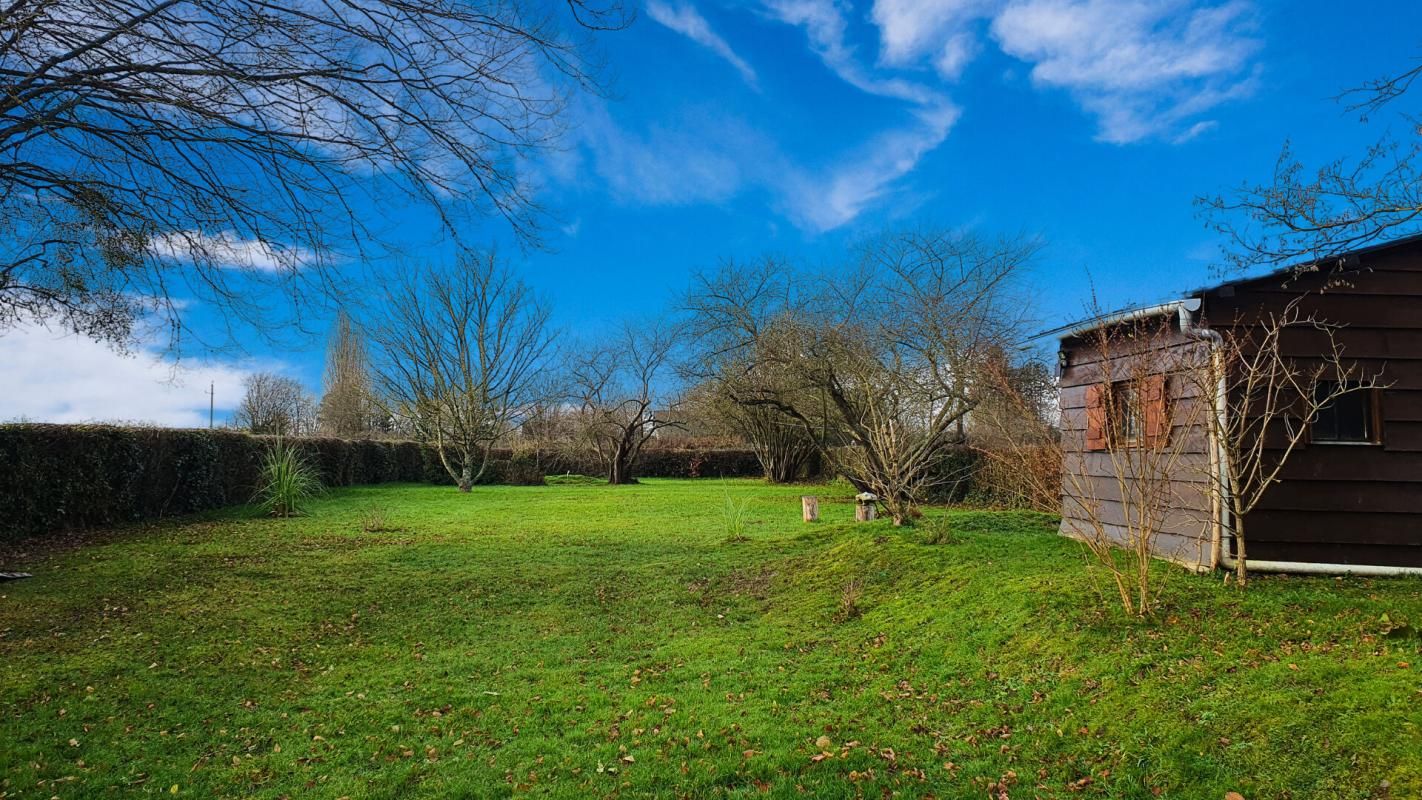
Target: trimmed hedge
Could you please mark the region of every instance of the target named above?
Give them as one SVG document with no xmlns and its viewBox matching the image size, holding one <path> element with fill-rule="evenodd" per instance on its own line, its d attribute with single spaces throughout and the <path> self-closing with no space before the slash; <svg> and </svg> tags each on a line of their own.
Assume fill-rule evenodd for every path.
<svg viewBox="0 0 1422 800">
<path fill-rule="evenodd" d="M 748 448 L 648 448 L 641 451 L 633 471 L 634 476 L 652 478 L 751 478 L 763 476 L 763 471 L 753 451 Z M 545 475 L 568 474 L 580 474 L 594 476 L 605 476 L 608 468 L 592 453 L 568 453 L 558 452 L 537 454 L 529 453 L 525 457 L 535 458 Z"/>
<path fill-rule="evenodd" d="M 254 496 L 267 443 L 265 438 L 228 430 L 186 430 L 88 425 L 0 424 L 0 538 L 13 538 L 52 530 L 136 521 L 248 502 Z M 295 440 L 328 486 L 404 481 L 425 481 L 432 467 L 443 477 L 439 464 L 421 444 L 401 441 L 351 441 L 321 438 Z"/>
<path fill-rule="evenodd" d="M 249 502 L 255 494 L 268 438 L 230 430 L 191 430 L 90 425 L 0 424 L 0 539 L 12 539 L 51 531 L 123 523 L 206 510 Z M 328 487 L 403 481 L 453 485 L 433 449 L 414 441 L 352 440 L 312 437 L 294 440 Z M 644 450 L 637 474 L 649 477 L 759 477 L 759 464 L 749 449 Z M 600 476 L 602 468 L 593 455 L 550 455 L 497 449 L 482 482 L 524 485 L 544 484 L 544 474 L 580 473 Z"/>
</svg>

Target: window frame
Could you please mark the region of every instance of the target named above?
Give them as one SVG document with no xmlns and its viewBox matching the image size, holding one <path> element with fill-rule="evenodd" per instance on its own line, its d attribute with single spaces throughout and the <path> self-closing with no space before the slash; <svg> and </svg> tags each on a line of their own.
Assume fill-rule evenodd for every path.
<svg viewBox="0 0 1422 800">
<path fill-rule="evenodd" d="M 1318 438 L 1316 420 L 1312 419 L 1308 421 L 1308 443 L 1326 446 L 1378 446 L 1383 444 L 1381 407 L 1381 391 L 1377 386 L 1358 389 L 1355 393 L 1364 395 L 1364 421 L 1366 436 L 1361 439 L 1340 439 Z M 1320 386 L 1327 384 L 1358 383 L 1354 381 L 1319 380 L 1314 387 L 1315 396 Z"/>
<path fill-rule="evenodd" d="M 1109 397 L 1107 420 L 1108 443 L 1111 449 L 1123 449 L 1143 446 L 1145 439 L 1145 415 L 1141 396 L 1142 390 L 1135 380 L 1127 379 L 1110 382 L 1108 387 Z M 1125 430 L 1125 422 L 1134 422 L 1134 430 L 1128 434 Z"/>
</svg>

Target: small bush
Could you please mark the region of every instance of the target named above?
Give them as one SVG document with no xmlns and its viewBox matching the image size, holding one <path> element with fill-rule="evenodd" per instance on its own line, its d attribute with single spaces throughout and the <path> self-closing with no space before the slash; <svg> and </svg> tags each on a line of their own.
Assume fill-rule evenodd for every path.
<svg viewBox="0 0 1422 800">
<path fill-rule="evenodd" d="M 384 505 L 372 504 L 363 511 L 361 527 L 362 531 L 369 533 L 387 532 L 394 530 L 389 521 L 388 511 Z"/>
<path fill-rule="evenodd" d="M 925 518 L 919 526 L 923 533 L 922 542 L 928 545 L 940 545 L 953 544 L 957 542 L 951 526 L 947 520 L 939 517 Z"/>
<path fill-rule="evenodd" d="M 842 622 L 861 616 L 862 611 L 858 604 L 862 597 L 863 589 L 863 581 L 858 578 L 852 578 L 844 584 L 841 590 L 840 599 L 840 609 L 835 619 Z"/>
<path fill-rule="evenodd" d="M 265 455 L 262 468 L 262 482 L 257 495 L 259 505 L 272 516 L 289 517 L 302 513 L 303 504 L 322 489 L 317 470 L 310 465 L 295 445 L 281 438 L 276 438 L 269 447 Z"/>
</svg>

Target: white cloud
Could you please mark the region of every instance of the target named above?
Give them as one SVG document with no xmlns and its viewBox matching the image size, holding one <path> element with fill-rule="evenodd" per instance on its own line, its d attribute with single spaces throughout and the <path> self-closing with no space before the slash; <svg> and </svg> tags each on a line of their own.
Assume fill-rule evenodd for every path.
<svg viewBox="0 0 1422 800">
<path fill-rule="evenodd" d="M 121 355 L 101 343 L 27 323 L 0 333 L 0 372 L 12 390 L 0 392 L 0 420 L 24 419 L 36 422 L 138 422 L 173 427 L 206 427 L 208 423 L 208 387 L 214 384 L 219 423 L 241 398 L 243 378 L 258 368 L 256 364 L 219 363 L 176 367 L 152 349 L 140 348 L 132 355 Z"/>
<path fill-rule="evenodd" d="M 935 69 L 946 79 L 955 80 L 979 50 L 976 36 L 966 26 L 993 6 L 992 0 L 875 0 L 870 16 L 880 31 L 881 61 L 887 65 L 905 66 L 931 56 Z"/>
<path fill-rule="evenodd" d="M 1253 90 L 1254 82 L 1249 62 L 1259 45 L 1250 35 L 1252 6 L 1242 0 L 1203 5 L 1186 0 L 875 0 L 871 16 L 880 31 L 881 62 L 902 68 L 929 61 L 943 78 L 956 80 L 982 47 L 974 27 L 987 20 L 992 38 L 1004 53 L 1030 64 L 1032 81 L 1039 87 L 1066 90 L 1099 122 L 1099 139 L 1117 144 L 1155 137 L 1184 142 L 1206 129 L 1194 117 Z"/>
<path fill-rule="evenodd" d="M 673 4 L 659 0 L 650 0 L 647 6 L 648 15 L 656 22 L 691 39 L 715 53 L 732 65 L 751 86 L 758 86 L 757 75 L 751 66 L 735 52 L 723 38 L 713 30 L 708 22 L 691 4 L 684 2 Z"/>
<path fill-rule="evenodd" d="M 946 105 L 941 108 L 923 111 L 917 115 L 919 124 L 882 133 L 826 175 L 799 182 L 790 196 L 791 212 L 804 226 L 823 231 L 837 228 L 853 220 L 888 192 L 896 181 L 910 173 L 922 158 L 945 141 L 959 114 L 957 107 Z"/>
<path fill-rule="evenodd" d="M 927 106 L 943 105 L 948 100 L 941 92 L 919 83 L 900 78 L 876 75 L 865 69 L 859 62 L 855 48 L 848 41 L 848 22 L 837 3 L 832 0 L 765 0 L 764 8 L 772 17 L 784 23 L 804 28 L 811 48 L 828 68 L 847 83 L 867 93 Z"/>
<path fill-rule="evenodd" d="M 1248 7 L 1238 2 L 1194 8 L 1183 2 L 1141 2 L 1137 0 L 1013 0 L 993 22 L 992 31 L 1005 53 L 1034 64 L 1030 75 L 1037 85 L 1068 90 L 1100 120 L 1100 139 L 1118 144 L 1173 133 L 1189 118 L 1248 91 L 1252 85 L 1246 66 L 1258 43 L 1239 32 L 1249 28 Z M 1198 122 L 1186 126 L 1201 131 Z"/>
<path fill-rule="evenodd" d="M 580 129 L 585 142 L 594 154 L 594 166 L 614 196 L 621 201 L 666 206 L 724 202 L 737 194 L 751 177 L 747 170 L 757 170 L 756 159 L 776 150 L 774 144 L 737 119 L 715 109 L 690 109 L 642 133 L 625 130 L 602 107 L 585 108 Z"/>
<path fill-rule="evenodd" d="M 176 260 L 195 260 L 222 267 L 272 272 L 283 271 L 295 271 L 316 261 L 316 254 L 304 248 L 279 245 L 275 243 L 241 237 L 233 231 L 224 231 L 214 234 L 197 231 L 185 231 L 156 237 L 152 246 L 153 252 L 160 257 Z"/>
</svg>

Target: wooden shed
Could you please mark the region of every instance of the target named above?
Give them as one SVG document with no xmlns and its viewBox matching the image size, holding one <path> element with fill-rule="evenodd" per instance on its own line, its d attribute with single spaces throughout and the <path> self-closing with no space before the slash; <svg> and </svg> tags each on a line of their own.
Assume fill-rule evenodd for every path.
<svg viewBox="0 0 1422 800">
<path fill-rule="evenodd" d="M 1247 520 L 1248 564 L 1254 570 L 1369 574 L 1422 573 L 1422 235 L 1352 252 L 1318 264 L 1210 286 L 1167 303 L 1097 316 L 1053 332 L 1059 337 L 1059 391 L 1065 449 L 1062 533 L 1079 536 L 1085 534 L 1084 493 L 1097 505 L 1096 523 L 1125 527 L 1136 485 L 1119 479 L 1122 448 L 1149 446 L 1169 436 L 1175 452 L 1166 481 L 1171 498 L 1154 547 L 1158 555 L 1204 571 L 1232 563 L 1231 518 L 1205 491 L 1214 452 L 1212 429 L 1200 416 L 1219 404 L 1193 381 L 1180 379 L 1179 370 L 1208 357 L 1213 338 L 1235 336 L 1266 314 L 1278 313 L 1297 298 L 1301 310 L 1331 323 L 1348 359 L 1368 373 L 1381 376 L 1384 387 L 1356 391 L 1310 420 L 1298 420 L 1309 432 Z M 1130 390 L 1146 392 L 1139 419 L 1120 419 L 1109 400 L 1124 386 L 1119 377 L 1129 364 L 1142 373 Z M 1290 358 L 1307 359 L 1321 346 L 1316 331 L 1300 328 L 1281 336 L 1280 350 Z M 1124 345 L 1102 354 L 1101 330 L 1132 326 Z"/>
</svg>

